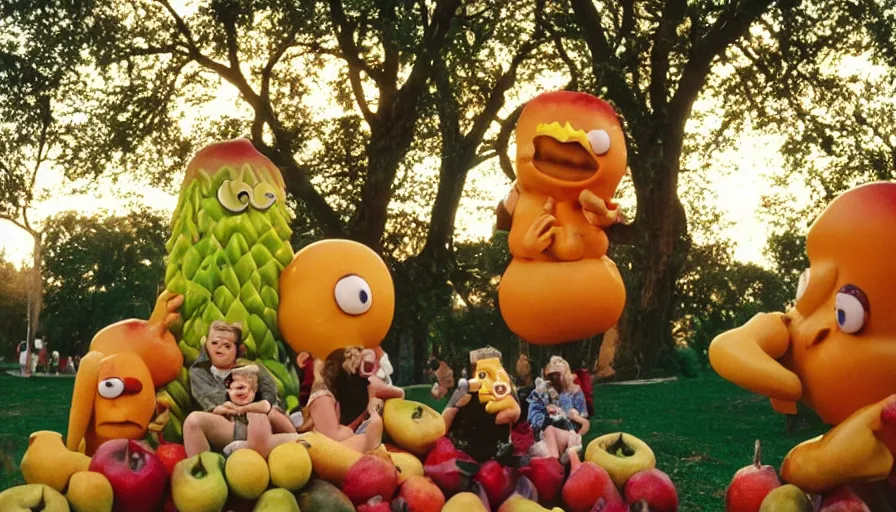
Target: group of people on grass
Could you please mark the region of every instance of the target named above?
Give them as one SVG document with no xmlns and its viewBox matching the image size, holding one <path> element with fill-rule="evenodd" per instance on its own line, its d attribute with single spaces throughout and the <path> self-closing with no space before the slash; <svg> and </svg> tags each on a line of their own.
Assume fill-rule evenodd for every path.
<svg viewBox="0 0 896 512">
<path fill-rule="evenodd" d="M 297 439 L 302 433 L 315 430 L 360 452 L 365 452 L 380 446 L 383 430 L 382 410 L 385 399 L 404 397 L 404 391 L 377 375 L 378 368 L 374 351 L 358 347 L 349 347 L 334 352 L 325 359 L 314 359 L 306 351 L 297 356 L 302 391 L 300 411 L 286 411 L 278 396 L 274 380 L 263 366 L 242 358 L 242 330 L 240 325 L 216 322 L 211 325 L 200 355 L 189 370 L 192 396 L 202 409 L 188 415 L 183 426 L 184 443 L 188 457 L 213 448 L 228 453 L 240 448 L 250 448 L 265 456 L 277 445 Z M 529 456 L 564 458 L 569 451 L 581 449 L 583 436 L 588 430 L 593 407 L 590 403 L 590 379 L 580 379 L 562 357 L 553 356 L 540 376 L 533 378 L 529 359 L 522 355 L 517 365 L 518 388 L 515 398 L 520 404 L 521 415 L 513 428 L 512 442 Z M 441 361 L 434 369 L 439 377 L 433 389 L 434 396 L 445 396 L 454 384 L 452 371 Z M 520 432 L 530 440 L 519 442 Z"/>
<path fill-rule="evenodd" d="M 277 445 L 294 440 L 302 433 L 315 430 L 359 451 L 368 451 L 380 445 L 383 428 L 381 415 L 384 399 L 404 397 L 404 391 L 387 383 L 376 375 L 377 366 L 364 364 L 376 359 L 372 350 L 354 346 L 332 353 L 326 360 L 312 359 L 308 353 L 300 353 L 296 360 L 303 374 L 302 383 L 312 382 L 307 398 L 300 413 L 288 415 L 278 397 L 275 382 L 264 367 L 241 358 L 242 332 L 240 325 L 216 322 L 211 325 L 200 355 L 191 367 L 189 374 L 192 395 L 202 410 L 189 413 L 183 425 L 184 446 L 189 456 L 214 448 L 228 453 L 242 447 L 250 448 L 265 456 Z M 308 379 L 308 369 L 313 375 Z"/>
</svg>

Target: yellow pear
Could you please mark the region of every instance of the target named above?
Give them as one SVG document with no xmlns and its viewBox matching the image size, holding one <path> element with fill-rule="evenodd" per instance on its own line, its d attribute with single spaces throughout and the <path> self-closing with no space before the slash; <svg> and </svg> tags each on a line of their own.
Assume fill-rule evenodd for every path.
<svg viewBox="0 0 896 512">
<path fill-rule="evenodd" d="M 73 474 L 70 480 L 66 496 L 72 509 L 76 512 L 111 512 L 113 506 L 114 496 L 113 489 L 109 481 L 103 474 L 98 472 L 84 471 Z"/>
<path fill-rule="evenodd" d="M 386 400 L 382 415 L 385 430 L 398 447 L 420 456 L 424 456 L 433 446 L 437 439 L 445 435 L 446 429 L 444 420 L 440 414 L 430 407 L 419 402 L 396 398 Z"/>
<path fill-rule="evenodd" d="M 442 509 L 442 512 L 489 512 L 481 500 L 477 495 L 470 492 L 462 492 L 457 494 L 456 494 L 446 502 Z"/>
<path fill-rule="evenodd" d="M 268 465 L 272 484 L 276 487 L 295 492 L 305 486 L 310 478 L 312 470 L 312 461 L 305 446 L 296 441 L 279 445 L 272 450 L 268 457 Z"/>
<path fill-rule="evenodd" d="M 351 466 L 362 457 L 362 453 L 351 449 L 328 437 L 315 431 L 302 436 L 299 440 L 307 449 L 312 462 L 314 472 L 322 479 L 337 486 L 341 486 L 346 474 Z"/>
<path fill-rule="evenodd" d="M 69 504 L 64 496 L 54 489 L 44 484 L 27 484 L 10 488 L 0 493 L 0 512 L 32 512 L 32 510 L 40 510 L 44 512 L 70 512 Z M 43 507 L 38 509 L 41 503 Z"/>
<path fill-rule="evenodd" d="M 226 460 L 225 473 L 231 491 L 240 498 L 251 500 L 257 499 L 268 487 L 270 480 L 270 475 L 267 462 L 258 452 L 247 448 L 243 448 L 233 452 Z"/>
<path fill-rule="evenodd" d="M 82 453 L 69 451 L 65 445 L 61 434 L 53 431 L 38 431 L 31 434 L 28 447 L 21 462 L 21 470 L 25 481 L 29 484 L 45 484 L 57 491 L 63 492 L 66 488 L 72 475 L 77 472 L 88 470 L 91 459 Z"/>
<path fill-rule="evenodd" d="M 282 488 L 276 488 L 265 491 L 260 497 L 253 508 L 253 512 L 300 512 L 299 506 L 295 497 L 290 491 Z"/>
<path fill-rule="evenodd" d="M 422 462 L 413 454 L 405 452 L 390 452 L 389 455 L 394 465 L 398 467 L 399 471 L 399 483 L 402 483 L 409 478 L 413 476 L 424 476 L 424 468 Z"/>
</svg>

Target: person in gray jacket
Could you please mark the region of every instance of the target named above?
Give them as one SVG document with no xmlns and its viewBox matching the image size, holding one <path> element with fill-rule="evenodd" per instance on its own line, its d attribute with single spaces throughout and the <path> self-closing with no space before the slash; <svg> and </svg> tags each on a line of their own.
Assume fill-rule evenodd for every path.
<svg viewBox="0 0 896 512">
<path fill-rule="evenodd" d="M 191 367 L 189 373 L 192 396 L 203 410 L 189 413 L 183 425 L 184 446 L 189 457 L 212 448 L 223 449 L 234 441 L 246 441 L 245 429 L 235 429 L 229 416 L 253 413 L 266 415 L 273 433 L 295 433 L 296 429 L 291 420 L 285 415 L 277 394 L 276 384 L 264 368 L 259 364 L 258 381 L 258 400 L 248 405 L 238 406 L 229 401 L 225 380 L 234 368 L 252 363 L 238 357 L 242 342 L 242 330 L 239 324 L 229 324 L 219 321 L 211 325 L 200 355 Z"/>
</svg>

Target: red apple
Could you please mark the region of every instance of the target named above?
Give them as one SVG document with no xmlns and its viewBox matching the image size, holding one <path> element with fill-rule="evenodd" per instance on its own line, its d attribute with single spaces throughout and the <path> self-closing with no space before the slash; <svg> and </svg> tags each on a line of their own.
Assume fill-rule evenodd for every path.
<svg viewBox="0 0 896 512">
<path fill-rule="evenodd" d="M 410 509 L 415 512 L 440 512 L 446 501 L 443 493 L 433 482 L 430 478 L 419 476 L 412 476 L 405 481 L 400 487 L 398 496 L 408 503 Z"/>
<path fill-rule="evenodd" d="M 640 510 L 654 512 L 678 512 L 678 498 L 676 489 L 670 477 L 665 473 L 655 468 L 651 468 L 637 473 L 628 480 L 625 487 L 625 494 L 626 502 L 631 506 L 633 511 Z"/>
<path fill-rule="evenodd" d="M 611 500 L 601 497 L 593 507 L 590 512 L 630 512 L 631 510 L 625 502 L 620 499 L 619 501 Z"/>
<path fill-rule="evenodd" d="M 563 502 L 567 505 L 569 512 L 590 512 L 602 499 L 604 502 L 603 509 L 597 509 L 608 511 L 618 509 L 617 503 L 624 505 L 624 501 L 610 475 L 605 469 L 590 461 L 581 463 L 577 457 L 571 457 L 571 469 L 570 474 L 562 489 Z"/>
<path fill-rule="evenodd" d="M 166 441 L 160 436 L 160 444 L 155 453 L 166 469 L 166 474 L 170 477 L 171 474 L 175 465 L 182 460 L 186 459 L 187 457 L 184 445 L 176 443 L 170 443 Z"/>
<path fill-rule="evenodd" d="M 761 444 L 758 439 L 755 443 L 753 464 L 739 469 L 735 474 L 726 492 L 726 512 L 758 512 L 765 497 L 774 489 L 782 485 L 775 469 L 768 465 L 761 465 Z"/>
<path fill-rule="evenodd" d="M 342 487 L 342 491 L 356 506 L 367 502 L 376 496 L 380 496 L 385 500 L 391 500 L 398 486 L 398 470 L 392 462 L 373 455 L 365 455 L 353 464 L 346 474 Z"/>
<path fill-rule="evenodd" d="M 558 459 L 551 457 L 540 457 L 530 459 L 529 464 L 518 471 L 530 480 L 536 488 L 538 496 L 538 501 L 542 504 L 553 503 L 559 495 L 564 483 L 565 477 L 565 471 Z"/>
<path fill-rule="evenodd" d="M 824 496 L 820 512 L 870 512 L 869 508 L 848 486 L 840 486 Z"/>
<path fill-rule="evenodd" d="M 474 462 L 470 462 L 455 458 L 451 458 L 435 464 L 428 464 L 424 465 L 424 475 L 432 479 L 435 484 L 447 495 L 452 495 L 456 493 L 468 490 L 473 476 L 479 469 L 479 465 Z"/>
<path fill-rule="evenodd" d="M 473 479 L 481 484 L 489 500 L 489 503 L 496 506 L 501 504 L 513 491 L 512 472 L 509 468 L 503 466 L 495 460 L 489 460 L 480 466 L 479 470 Z"/>
<path fill-rule="evenodd" d="M 369 500 L 365 503 L 357 506 L 357 512 L 391 512 L 390 502 L 384 501 L 381 496 L 375 496 Z"/>
<path fill-rule="evenodd" d="M 118 439 L 104 442 L 94 454 L 88 470 L 101 473 L 108 479 L 113 489 L 114 497 L 114 510 L 124 512 L 148 512 L 158 510 L 162 504 L 166 487 L 167 475 L 165 467 L 159 459 L 144 445 L 134 440 Z"/>
</svg>

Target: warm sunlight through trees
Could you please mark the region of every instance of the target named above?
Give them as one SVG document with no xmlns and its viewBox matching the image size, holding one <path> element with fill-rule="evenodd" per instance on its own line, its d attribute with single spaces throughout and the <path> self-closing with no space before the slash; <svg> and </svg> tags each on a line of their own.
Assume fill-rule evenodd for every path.
<svg viewBox="0 0 896 512">
<path fill-rule="evenodd" d="M 493 278 L 507 265 L 500 236 L 480 241 L 460 240 L 458 208 L 464 195 L 479 194 L 470 183 L 487 166 L 504 171 L 505 183 L 493 177 L 479 186 L 503 188 L 513 176 L 513 127 L 521 106 L 536 93 L 559 87 L 589 92 L 611 101 L 625 122 L 631 169 L 629 223 L 612 228 L 611 246 L 626 282 L 629 298 L 622 324 L 622 374 L 644 374 L 675 355 L 676 340 L 694 338 L 695 320 L 718 326 L 751 307 L 781 302 L 791 278 L 736 264 L 720 227 L 723 209 L 751 206 L 719 204 L 709 183 L 734 164 L 725 160 L 749 132 L 781 140 L 781 154 L 772 173 L 777 181 L 755 209 L 785 242 L 801 235 L 819 205 L 853 184 L 875 179 L 892 179 L 896 170 L 896 142 L 891 127 L 896 108 L 895 8 L 882 0 L 646 0 L 422 0 L 412 1 L 140 0 L 117 2 L 7 2 L 0 12 L 0 213 L 31 230 L 23 215 L 33 200 L 32 174 L 42 169 L 63 170 L 68 182 L 147 182 L 160 189 L 178 183 L 187 159 L 209 141 L 245 136 L 281 169 L 296 211 L 295 248 L 322 237 L 351 237 L 381 251 L 391 266 L 397 293 L 396 318 L 386 344 L 405 382 L 420 378 L 427 355 L 455 342 L 449 332 L 500 346 L 517 347 L 496 309 Z M 796 211 L 790 192 L 796 188 L 809 190 L 813 203 L 807 211 Z M 750 280 L 768 282 L 769 295 L 760 297 Z"/>
</svg>

